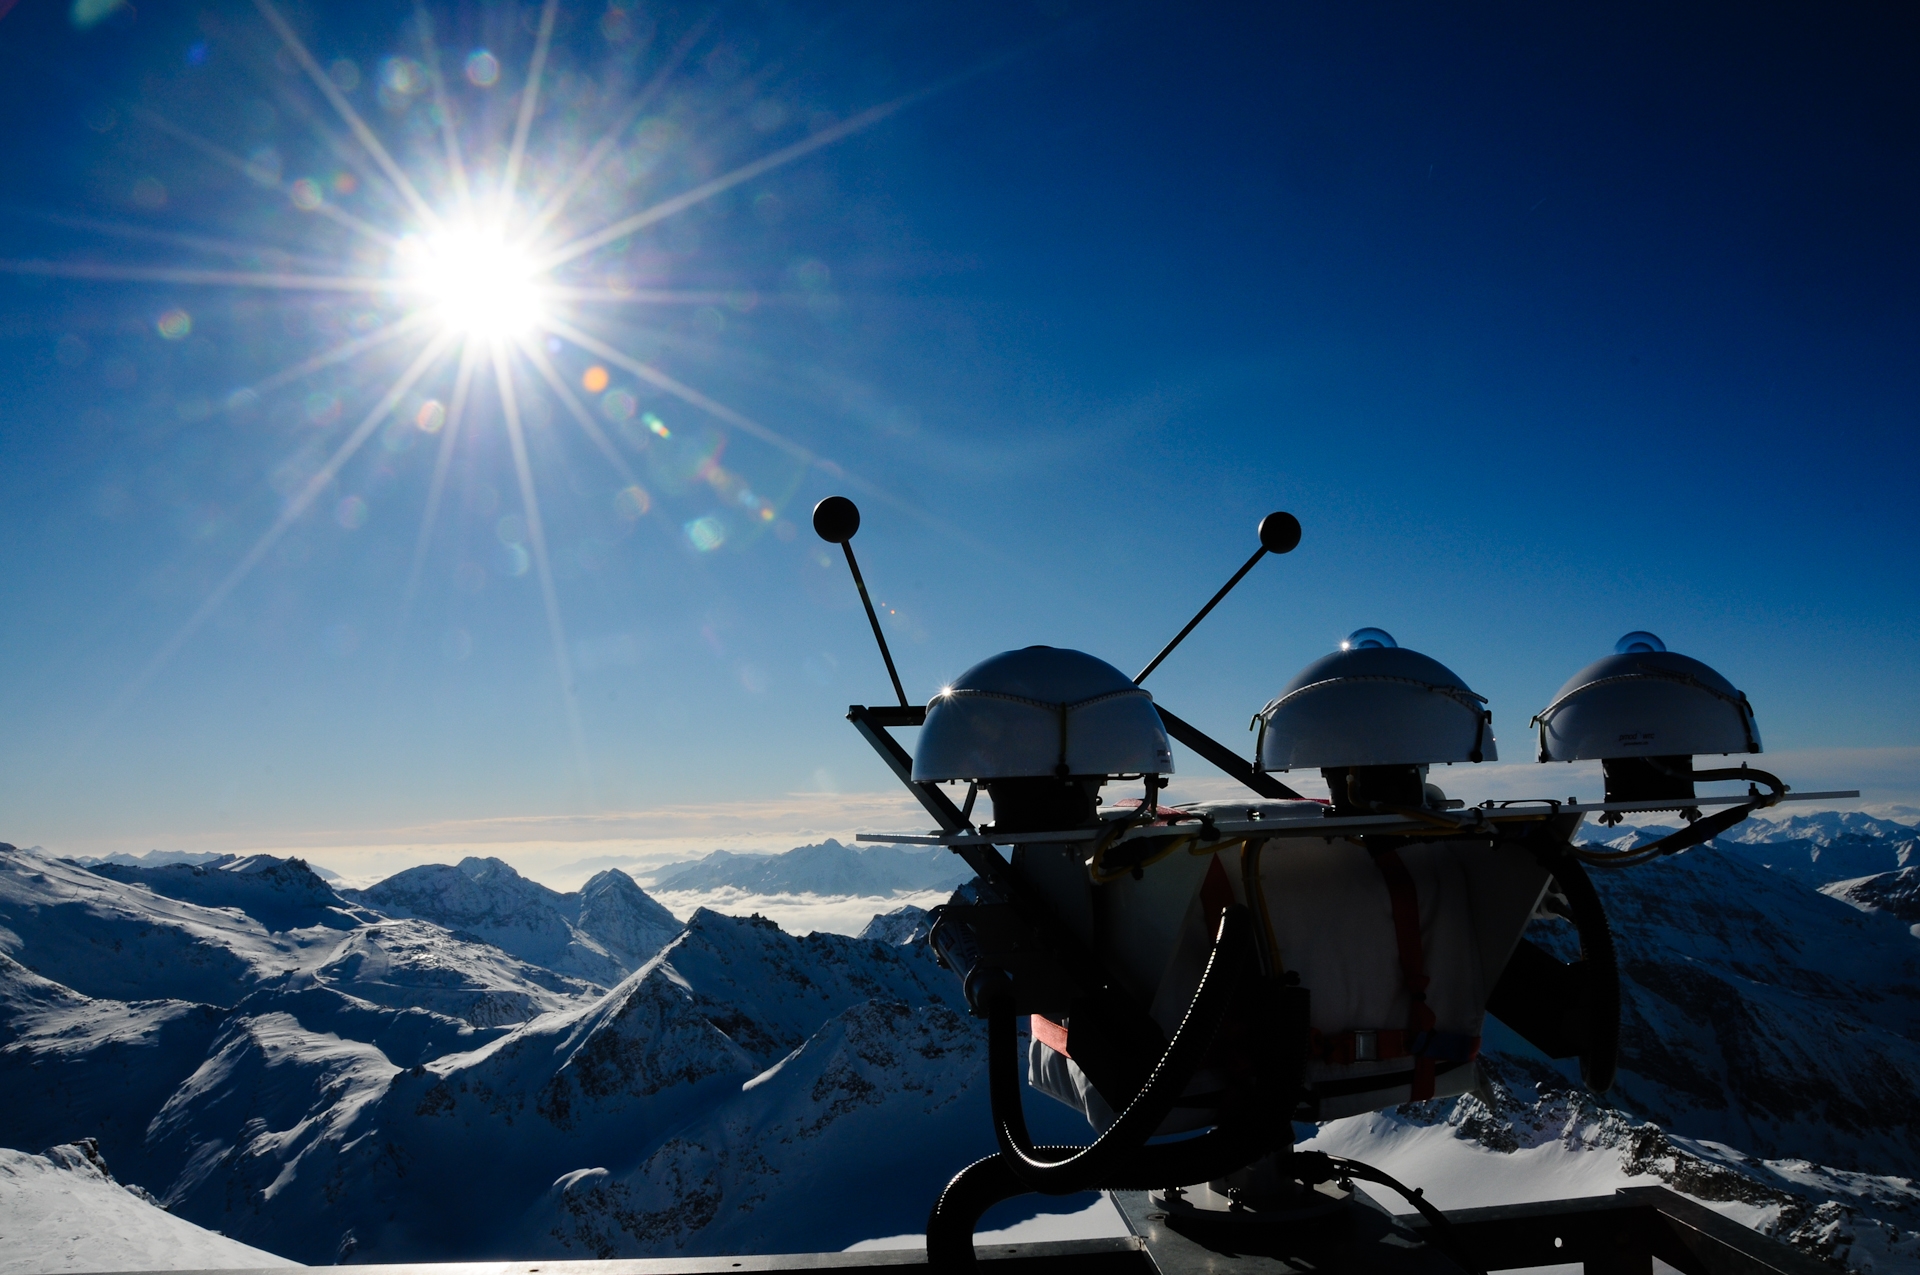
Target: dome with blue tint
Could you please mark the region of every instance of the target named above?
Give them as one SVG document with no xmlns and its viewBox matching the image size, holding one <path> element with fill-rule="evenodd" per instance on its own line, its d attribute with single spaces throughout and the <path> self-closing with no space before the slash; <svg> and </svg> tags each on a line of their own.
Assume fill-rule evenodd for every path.
<svg viewBox="0 0 1920 1275">
<path fill-rule="evenodd" d="M 1614 649 L 1616 654 L 1664 653 L 1668 650 L 1663 641 L 1655 634 L 1645 631 L 1632 631 L 1621 637 L 1616 643 Z"/>
<path fill-rule="evenodd" d="M 1395 649 L 1398 645 L 1394 638 L 1383 629 L 1372 627 L 1364 627 L 1353 632 L 1341 645 L 1340 650 L 1377 649 Z"/>
</svg>

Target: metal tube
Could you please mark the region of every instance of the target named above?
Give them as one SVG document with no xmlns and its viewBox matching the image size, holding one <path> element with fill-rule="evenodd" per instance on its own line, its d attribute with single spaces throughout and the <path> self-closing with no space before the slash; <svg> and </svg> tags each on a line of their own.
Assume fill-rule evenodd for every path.
<svg viewBox="0 0 1920 1275">
<path fill-rule="evenodd" d="M 901 707 L 909 707 L 909 702 L 906 696 L 875 610 L 856 560 L 850 538 L 841 542 L 848 565 L 864 606 L 894 689 Z"/>
<path fill-rule="evenodd" d="M 1268 551 L 1263 544 L 1233 576 L 1200 610 L 1187 624 L 1146 666 L 1133 680 L 1136 685 L 1141 684 L 1150 674 L 1248 573 Z"/>
</svg>

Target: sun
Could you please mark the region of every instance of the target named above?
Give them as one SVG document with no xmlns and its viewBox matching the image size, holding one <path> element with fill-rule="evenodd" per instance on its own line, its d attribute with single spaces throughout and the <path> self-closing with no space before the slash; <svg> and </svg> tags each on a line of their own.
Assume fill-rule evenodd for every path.
<svg viewBox="0 0 1920 1275">
<path fill-rule="evenodd" d="M 544 317 L 539 281 L 542 271 L 532 255 L 499 232 L 482 226 L 453 224 L 424 235 L 408 237 L 401 246 L 395 268 L 405 287 L 433 310 L 446 332 L 488 338 L 521 337 L 540 325 Z"/>
</svg>

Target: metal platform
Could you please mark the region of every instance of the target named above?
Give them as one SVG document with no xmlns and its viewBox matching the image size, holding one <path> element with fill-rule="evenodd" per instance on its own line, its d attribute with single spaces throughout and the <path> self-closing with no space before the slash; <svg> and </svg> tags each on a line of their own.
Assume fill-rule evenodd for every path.
<svg viewBox="0 0 1920 1275">
<path fill-rule="evenodd" d="M 1686 1275 L 1831 1275 L 1830 1267 L 1663 1188 L 1638 1186 L 1607 1196 L 1453 1211 L 1450 1215 L 1459 1244 L 1486 1271 L 1580 1264 L 1586 1275 L 1652 1275 L 1655 1259 Z M 1370 1208 L 1357 1209 L 1346 1226 L 1263 1253 L 1215 1251 L 1171 1230 L 1143 1192 L 1117 1192 L 1112 1196 L 1134 1236 L 1099 1240 L 980 1246 L 976 1253 L 991 1275 L 1019 1275 L 1027 1271 L 1079 1275 L 1322 1275 L 1345 1271 L 1400 1275 L 1453 1275 L 1460 1269 L 1424 1242 L 1425 1224 Z M 875 1272 L 926 1268 L 924 1251 L 908 1250 L 583 1261 L 435 1263 L 363 1266 L 368 1275 L 750 1275 L 755 1272 Z M 176 1275 L 286 1275 L 283 1268 L 257 1271 L 183 1272 Z"/>
</svg>

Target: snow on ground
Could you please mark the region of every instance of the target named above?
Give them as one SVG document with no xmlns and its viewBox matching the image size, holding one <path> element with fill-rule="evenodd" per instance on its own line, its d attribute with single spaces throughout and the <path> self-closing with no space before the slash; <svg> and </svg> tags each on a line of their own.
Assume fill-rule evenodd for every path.
<svg viewBox="0 0 1920 1275">
<path fill-rule="evenodd" d="M 928 909 L 946 902 L 952 892 L 944 890 L 887 895 L 750 894 L 737 889 L 727 888 L 709 891 L 648 891 L 678 917 L 688 917 L 701 907 L 732 916 L 757 914 L 772 920 L 789 933 L 803 935 L 813 931 L 858 936 L 875 915 L 907 905 Z"/>
<path fill-rule="evenodd" d="M 1130 1233 L 1116 1207 L 1103 1195 L 1077 1211 L 1040 1214 L 1001 1228 L 976 1231 L 976 1246 L 1124 1237 Z M 849 1246 L 845 1251 L 924 1249 L 926 1240 L 925 1234 L 914 1233 L 868 1239 Z"/>
<path fill-rule="evenodd" d="M 1618 1148 L 1598 1149 L 1560 1138 L 1503 1152 L 1462 1137 L 1450 1124 L 1415 1125 L 1387 1111 L 1327 1122 L 1300 1147 L 1367 1162 L 1413 1188 L 1423 1188 L 1427 1199 L 1443 1210 L 1609 1195 L 1624 1185 L 1665 1185 L 1659 1178 L 1647 1173 L 1628 1173 Z M 1363 1189 L 1391 1212 L 1412 1213 L 1412 1206 L 1396 1193 L 1369 1185 Z"/>
<path fill-rule="evenodd" d="M 0 1275 L 36 1275 L 52 1272 L 239 1269 L 298 1266 L 292 1262 L 177 1218 L 113 1180 L 92 1146 L 65 1144 L 36 1155 L 0 1147 Z"/>
</svg>

